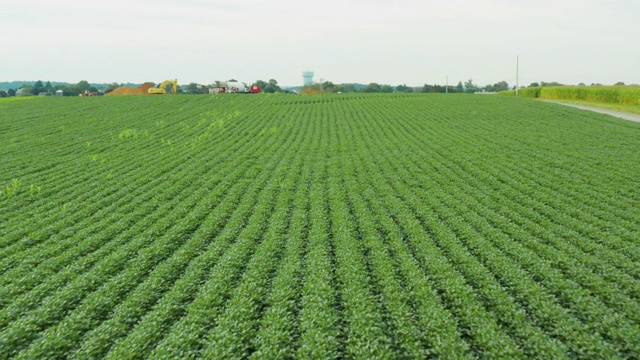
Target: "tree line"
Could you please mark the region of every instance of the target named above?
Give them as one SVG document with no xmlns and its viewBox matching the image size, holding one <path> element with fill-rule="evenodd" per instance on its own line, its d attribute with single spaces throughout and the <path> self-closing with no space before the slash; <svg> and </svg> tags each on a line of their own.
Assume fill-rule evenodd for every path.
<svg viewBox="0 0 640 360">
<path fill-rule="evenodd" d="M 310 89 L 325 93 L 347 93 L 351 92 L 374 93 L 392 93 L 396 92 L 405 93 L 472 93 L 480 91 L 492 92 L 496 92 L 505 90 L 509 90 L 509 86 L 506 81 L 502 81 L 482 87 L 474 83 L 472 79 L 470 79 L 464 83 L 460 81 L 455 85 L 425 84 L 421 87 L 411 87 L 404 84 L 393 86 L 388 84 L 370 83 L 366 85 L 350 84 L 335 84 L 330 81 L 326 81 L 308 86 L 302 87 L 302 92 L 306 89 Z"/>
<path fill-rule="evenodd" d="M 11 88 L 7 90 L 0 90 L 0 97 L 27 96 L 33 96 L 44 95 L 49 96 L 54 95 L 58 90 L 62 90 L 64 96 L 77 96 L 86 92 L 90 92 L 102 94 L 105 90 L 99 90 L 95 85 L 91 85 L 88 81 L 84 80 L 81 81 L 76 84 L 60 84 L 52 85 L 50 81 L 45 82 L 39 80 L 32 85 L 30 84 L 24 84 L 16 89 Z"/>
<path fill-rule="evenodd" d="M 405 84 L 394 86 L 387 84 L 381 84 L 373 82 L 366 85 L 360 84 L 337 84 L 327 81 L 300 88 L 301 93 L 306 89 L 310 89 L 324 93 L 348 93 L 352 92 L 373 93 L 392 93 L 396 92 L 407 93 L 471 93 L 479 91 L 486 91 L 490 92 L 508 90 L 510 86 L 504 81 L 482 87 L 478 86 L 470 79 L 464 83 L 460 82 L 456 85 L 425 84 L 421 87 L 412 87 Z M 34 85 L 24 84 L 17 89 L 0 90 L 0 97 L 40 95 L 53 95 L 59 90 L 63 90 L 63 96 L 77 96 L 86 92 L 102 95 L 108 93 L 125 84 L 115 82 L 99 87 L 83 80 L 75 84 L 62 84 L 52 85 L 50 81 L 44 82 L 38 80 Z M 293 93 L 294 91 L 282 88 L 274 78 L 267 81 L 263 80 L 257 80 L 252 84 L 257 84 L 266 93 Z M 192 82 L 178 87 L 178 93 L 191 94 L 207 94 L 213 85 L 203 85 Z M 236 81 L 234 78 L 228 81 Z"/>
<path fill-rule="evenodd" d="M 301 93 L 310 88 L 313 92 L 328 93 L 348 93 L 352 92 L 373 93 L 463 93 L 488 92 L 497 92 L 511 89 L 506 81 L 502 81 L 482 87 L 474 83 L 472 79 L 463 82 L 459 81 L 456 85 L 425 84 L 420 87 L 413 87 L 402 84 L 394 86 L 387 84 L 381 84 L 373 82 L 366 85 L 362 84 L 336 84 L 330 81 L 324 81 L 300 88 Z M 0 90 L 0 98 L 18 96 L 53 95 L 59 90 L 63 90 L 63 96 L 77 96 L 86 92 L 101 95 L 108 93 L 125 84 L 114 82 L 103 86 L 92 85 L 84 79 L 76 84 L 60 84 L 52 85 L 50 81 L 45 82 L 38 80 L 34 85 L 24 84 L 17 89 Z M 253 83 L 261 87 L 262 91 L 266 93 L 290 93 L 295 92 L 281 87 L 275 79 L 258 80 Z M 202 85 L 195 83 L 192 83 L 178 87 L 178 93 L 191 94 L 207 94 L 213 85 Z M 533 82 L 528 87 L 564 86 L 563 84 L 556 82 Z M 615 86 L 624 86 L 624 82 L 617 82 Z M 600 86 L 600 83 L 592 83 L 591 86 Z M 577 86 L 586 86 L 583 82 Z M 236 81 L 234 78 L 228 81 Z M 130 86 L 135 84 L 126 84 Z"/>
</svg>

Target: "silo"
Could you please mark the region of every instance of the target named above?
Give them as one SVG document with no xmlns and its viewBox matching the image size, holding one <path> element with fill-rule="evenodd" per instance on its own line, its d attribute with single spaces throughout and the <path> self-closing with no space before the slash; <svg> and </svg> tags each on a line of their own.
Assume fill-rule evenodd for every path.
<svg viewBox="0 0 640 360">
<path fill-rule="evenodd" d="M 55 96 L 63 96 L 63 90 L 58 90 L 55 92 Z"/>
<path fill-rule="evenodd" d="M 313 84 L 313 80 L 314 72 L 312 71 L 304 71 L 302 72 L 303 80 L 303 86 L 310 86 Z"/>
</svg>

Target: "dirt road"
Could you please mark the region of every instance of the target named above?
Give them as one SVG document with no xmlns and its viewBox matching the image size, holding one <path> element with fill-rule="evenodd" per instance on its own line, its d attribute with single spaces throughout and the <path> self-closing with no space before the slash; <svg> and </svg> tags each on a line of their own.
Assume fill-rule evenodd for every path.
<svg viewBox="0 0 640 360">
<path fill-rule="evenodd" d="M 568 106 L 600 113 L 610 115 L 619 118 L 636 122 L 640 122 L 640 115 L 621 112 L 615 111 L 599 108 L 593 107 L 562 102 L 558 101 L 546 100 L 541 100 L 543 101 Z"/>
</svg>

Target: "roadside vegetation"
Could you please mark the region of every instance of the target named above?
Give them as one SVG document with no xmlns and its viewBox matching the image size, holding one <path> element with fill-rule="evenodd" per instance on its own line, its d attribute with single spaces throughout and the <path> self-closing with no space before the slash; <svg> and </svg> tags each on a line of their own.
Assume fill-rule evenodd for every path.
<svg viewBox="0 0 640 360">
<path fill-rule="evenodd" d="M 519 89 L 518 93 L 519 97 L 551 100 L 556 100 L 571 103 L 599 107 L 612 110 L 640 114 L 640 86 L 552 86 L 548 87 L 530 87 Z M 515 90 L 500 92 L 500 94 L 514 96 Z"/>
</svg>

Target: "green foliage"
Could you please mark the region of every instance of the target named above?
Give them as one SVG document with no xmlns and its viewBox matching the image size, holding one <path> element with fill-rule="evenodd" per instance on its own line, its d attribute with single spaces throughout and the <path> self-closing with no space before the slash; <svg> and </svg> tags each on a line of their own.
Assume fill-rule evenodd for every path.
<svg viewBox="0 0 640 360">
<path fill-rule="evenodd" d="M 18 192 L 20 188 L 21 184 L 16 178 L 11 181 L 11 185 L 4 187 L 4 189 L 1 189 L 3 194 L 7 197 L 10 198 L 16 195 Z"/>
<path fill-rule="evenodd" d="M 617 104 L 636 105 L 640 105 L 640 87 L 636 86 L 562 86 L 560 87 L 532 87 L 519 89 L 519 95 L 528 98 L 536 98 L 560 100 L 581 100 Z M 503 94 L 510 95 L 514 95 L 516 91 L 508 91 Z"/>
<path fill-rule="evenodd" d="M 640 353 L 640 236 L 638 124 L 531 101 L 525 103 L 512 97 L 350 93 L 312 96 L 145 97 L 51 98 L 23 101 L 1 100 L 0 147 L 0 358 L 322 358 L 455 358 L 637 358 Z"/>
<path fill-rule="evenodd" d="M 413 88 L 406 85 L 407 84 L 404 84 L 396 86 L 396 91 L 398 92 L 407 93 L 411 93 L 413 92 Z"/>
<path fill-rule="evenodd" d="M 118 137 L 120 140 L 121 141 L 125 141 L 129 139 L 133 139 L 138 137 L 138 131 L 134 129 L 130 129 L 128 128 L 121 131 Z"/>
</svg>

